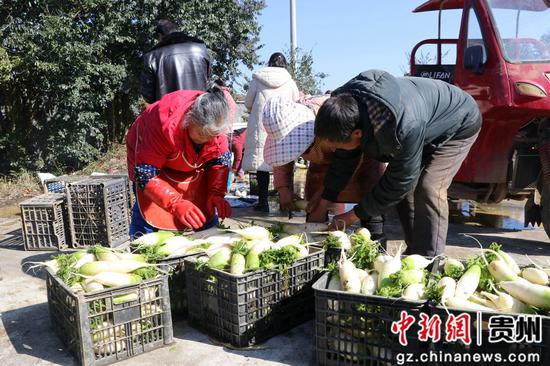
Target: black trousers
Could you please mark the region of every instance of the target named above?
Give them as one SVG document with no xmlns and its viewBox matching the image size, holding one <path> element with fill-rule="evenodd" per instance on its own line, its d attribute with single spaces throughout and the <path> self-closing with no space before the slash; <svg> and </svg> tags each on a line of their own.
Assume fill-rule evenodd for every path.
<svg viewBox="0 0 550 366">
<path fill-rule="evenodd" d="M 258 203 L 261 204 L 267 204 L 268 202 L 268 198 L 270 178 L 270 173 L 266 171 L 260 171 L 258 170 L 256 174 L 257 181 L 258 187 L 258 194 L 259 198 Z"/>
</svg>

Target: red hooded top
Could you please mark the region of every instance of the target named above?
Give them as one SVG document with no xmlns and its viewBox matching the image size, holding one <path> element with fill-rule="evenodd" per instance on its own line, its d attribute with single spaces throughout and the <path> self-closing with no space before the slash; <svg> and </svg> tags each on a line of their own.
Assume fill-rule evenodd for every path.
<svg viewBox="0 0 550 366">
<path fill-rule="evenodd" d="M 203 145 L 197 154 L 187 131 L 183 126 L 183 121 L 187 112 L 198 96 L 204 93 L 203 91 L 180 90 L 166 95 L 160 100 L 148 106 L 146 110 L 140 114 L 129 130 L 126 139 L 128 172 L 130 179 L 134 182 L 134 168 L 136 164 L 148 164 L 161 169 L 165 164 L 167 159 L 174 158 L 181 152 L 186 160 L 191 164 L 198 166 L 218 157 L 228 150 L 228 143 L 226 135 L 219 135 Z"/>
</svg>

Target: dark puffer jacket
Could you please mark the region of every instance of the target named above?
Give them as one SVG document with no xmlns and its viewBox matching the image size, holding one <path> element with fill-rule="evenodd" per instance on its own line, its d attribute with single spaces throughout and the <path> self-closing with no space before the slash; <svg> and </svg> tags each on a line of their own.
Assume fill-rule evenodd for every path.
<svg viewBox="0 0 550 366">
<path fill-rule="evenodd" d="M 207 83 L 210 75 L 210 60 L 206 45 L 202 40 L 188 36 L 181 32 L 175 32 L 167 35 L 156 45 L 144 55 L 144 69 L 141 78 L 141 94 L 148 103 L 152 103 L 160 99 L 164 95 L 177 90 L 206 90 Z"/>
<path fill-rule="evenodd" d="M 344 151 L 337 150 L 325 180 L 324 198 L 333 200 L 346 184 L 356 167 L 362 152 L 377 160 L 389 162 L 386 172 L 372 191 L 355 209 L 355 213 L 362 218 L 379 215 L 404 198 L 420 174 L 423 160 L 448 141 L 467 138 L 476 134 L 481 126 L 481 115 L 475 101 L 469 94 L 450 84 L 436 80 L 412 77 L 397 78 L 384 71 L 370 70 L 360 74 L 336 90 L 332 94 L 350 93 L 363 103 L 370 97 L 382 103 L 392 112 L 393 118 L 375 128 L 366 115 L 363 121 L 363 136 L 361 146 L 357 151 Z"/>
</svg>

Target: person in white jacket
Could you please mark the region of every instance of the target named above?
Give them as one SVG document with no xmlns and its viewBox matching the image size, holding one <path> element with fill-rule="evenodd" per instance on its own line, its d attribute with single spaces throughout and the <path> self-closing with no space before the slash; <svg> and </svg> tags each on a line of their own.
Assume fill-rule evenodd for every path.
<svg viewBox="0 0 550 366">
<path fill-rule="evenodd" d="M 277 52 L 272 54 L 268 62 L 268 66 L 257 71 L 253 74 L 253 78 L 249 86 L 245 101 L 245 106 L 250 112 L 248 123 L 247 137 L 246 137 L 242 167 L 244 171 L 257 171 L 257 177 L 259 201 L 254 210 L 265 212 L 269 212 L 268 198 L 268 191 L 271 167 L 263 161 L 263 155 L 264 146 L 267 135 L 262 124 L 262 119 L 264 106 L 269 99 L 275 96 L 282 96 L 294 101 L 299 100 L 299 92 L 296 84 L 287 70 L 287 61 L 282 53 Z"/>
</svg>

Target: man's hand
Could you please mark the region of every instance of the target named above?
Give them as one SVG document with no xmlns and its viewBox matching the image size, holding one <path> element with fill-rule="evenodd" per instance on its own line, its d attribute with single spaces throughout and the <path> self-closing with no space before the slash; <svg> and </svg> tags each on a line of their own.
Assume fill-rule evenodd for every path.
<svg viewBox="0 0 550 366">
<path fill-rule="evenodd" d="M 349 227 L 359 220 L 359 216 L 358 218 L 354 211 L 355 210 L 351 210 L 347 212 L 339 215 L 334 216 L 333 220 L 329 226 L 329 230 L 342 230 Z"/>
<path fill-rule="evenodd" d="M 306 221 L 311 222 L 324 222 L 327 220 L 327 216 L 328 208 L 330 204 L 330 201 L 323 199 L 319 199 L 314 207 L 313 211 L 309 211 L 308 220 Z M 309 202 L 307 206 L 311 207 Z"/>
<path fill-rule="evenodd" d="M 279 196 L 279 201 L 281 209 L 281 210 L 286 211 L 297 211 L 294 201 L 297 197 L 288 187 L 283 187 L 278 190 Z"/>
<path fill-rule="evenodd" d="M 215 208 L 217 211 L 218 217 L 223 220 L 224 219 L 231 216 L 232 212 L 231 207 L 227 201 L 222 197 L 217 196 L 213 195 L 208 198 L 207 202 L 207 206 L 209 211 L 213 216 Z"/>
<path fill-rule="evenodd" d="M 186 226 L 192 229 L 198 229 L 202 227 L 206 223 L 206 219 L 202 211 L 194 204 L 190 201 L 180 199 L 172 205 L 171 210 L 172 214 L 176 216 L 179 221 Z"/>
</svg>

